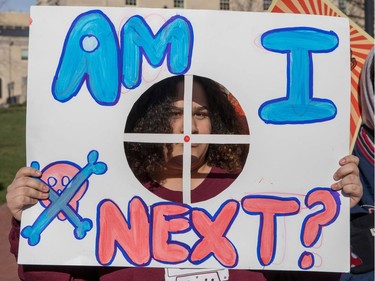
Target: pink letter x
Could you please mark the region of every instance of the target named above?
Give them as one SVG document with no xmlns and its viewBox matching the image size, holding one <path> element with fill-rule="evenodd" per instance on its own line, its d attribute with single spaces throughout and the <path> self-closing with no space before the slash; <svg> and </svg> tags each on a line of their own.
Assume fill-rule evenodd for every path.
<svg viewBox="0 0 375 281">
<path fill-rule="evenodd" d="M 193 264 L 198 264 L 209 258 L 212 254 L 223 266 L 229 267 L 233 267 L 237 264 L 238 258 L 237 252 L 234 246 L 226 236 L 226 234 L 238 213 L 239 207 L 239 203 L 233 200 L 229 200 L 223 204 L 213 218 L 203 209 L 199 209 L 197 208 L 192 211 L 191 216 L 192 224 L 195 231 L 200 238 L 193 247 L 190 259 Z"/>
</svg>

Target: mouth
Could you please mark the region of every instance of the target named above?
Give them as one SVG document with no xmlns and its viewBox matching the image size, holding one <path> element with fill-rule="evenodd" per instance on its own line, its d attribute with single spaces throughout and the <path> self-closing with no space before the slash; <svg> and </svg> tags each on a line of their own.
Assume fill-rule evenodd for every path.
<svg viewBox="0 0 375 281">
<path fill-rule="evenodd" d="M 191 146 L 193 148 L 197 147 L 201 144 L 197 143 L 192 143 Z"/>
</svg>

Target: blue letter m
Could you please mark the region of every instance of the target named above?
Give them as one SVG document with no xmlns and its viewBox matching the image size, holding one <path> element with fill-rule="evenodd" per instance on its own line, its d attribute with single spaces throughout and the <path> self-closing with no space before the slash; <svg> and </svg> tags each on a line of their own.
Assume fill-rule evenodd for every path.
<svg viewBox="0 0 375 281">
<path fill-rule="evenodd" d="M 123 62 L 123 72 L 122 82 L 125 87 L 129 89 L 134 89 L 141 83 L 142 65 L 143 56 L 146 58 L 150 65 L 156 68 L 162 64 L 166 55 L 168 54 L 167 59 L 168 70 L 174 74 L 183 74 L 187 72 L 190 67 L 193 44 L 193 32 L 191 24 L 186 18 L 177 15 L 169 19 L 160 29 L 155 36 L 149 26 L 141 16 L 134 16 L 129 19 L 122 28 L 121 35 Z"/>
</svg>

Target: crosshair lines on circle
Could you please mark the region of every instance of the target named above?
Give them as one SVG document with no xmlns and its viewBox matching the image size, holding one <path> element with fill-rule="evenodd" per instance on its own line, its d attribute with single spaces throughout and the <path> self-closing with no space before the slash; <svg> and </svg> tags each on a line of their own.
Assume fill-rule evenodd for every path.
<svg viewBox="0 0 375 281">
<path fill-rule="evenodd" d="M 183 203 L 187 204 L 191 204 L 191 143 L 225 144 L 250 144 L 250 135 L 233 135 L 211 134 L 191 134 L 192 114 L 193 79 L 193 75 L 185 75 L 184 80 L 184 118 L 183 123 L 184 132 L 190 132 L 190 134 L 158 134 L 136 133 L 124 133 L 124 142 L 153 143 L 179 143 L 183 144 L 183 169 L 182 178 L 183 186 L 182 190 L 183 194 Z"/>
</svg>

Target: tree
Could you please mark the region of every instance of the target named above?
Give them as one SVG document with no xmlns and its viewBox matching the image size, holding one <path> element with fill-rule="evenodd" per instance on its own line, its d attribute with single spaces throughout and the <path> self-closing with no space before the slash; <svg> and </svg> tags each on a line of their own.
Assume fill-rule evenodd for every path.
<svg viewBox="0 0 375 281">
<path fill-rule="evenodd" d="M 61 4 L 61 0 L 39 0 L 37 3 L 37 5 L 43 5 L 58 6 Z"/>
</svg>

